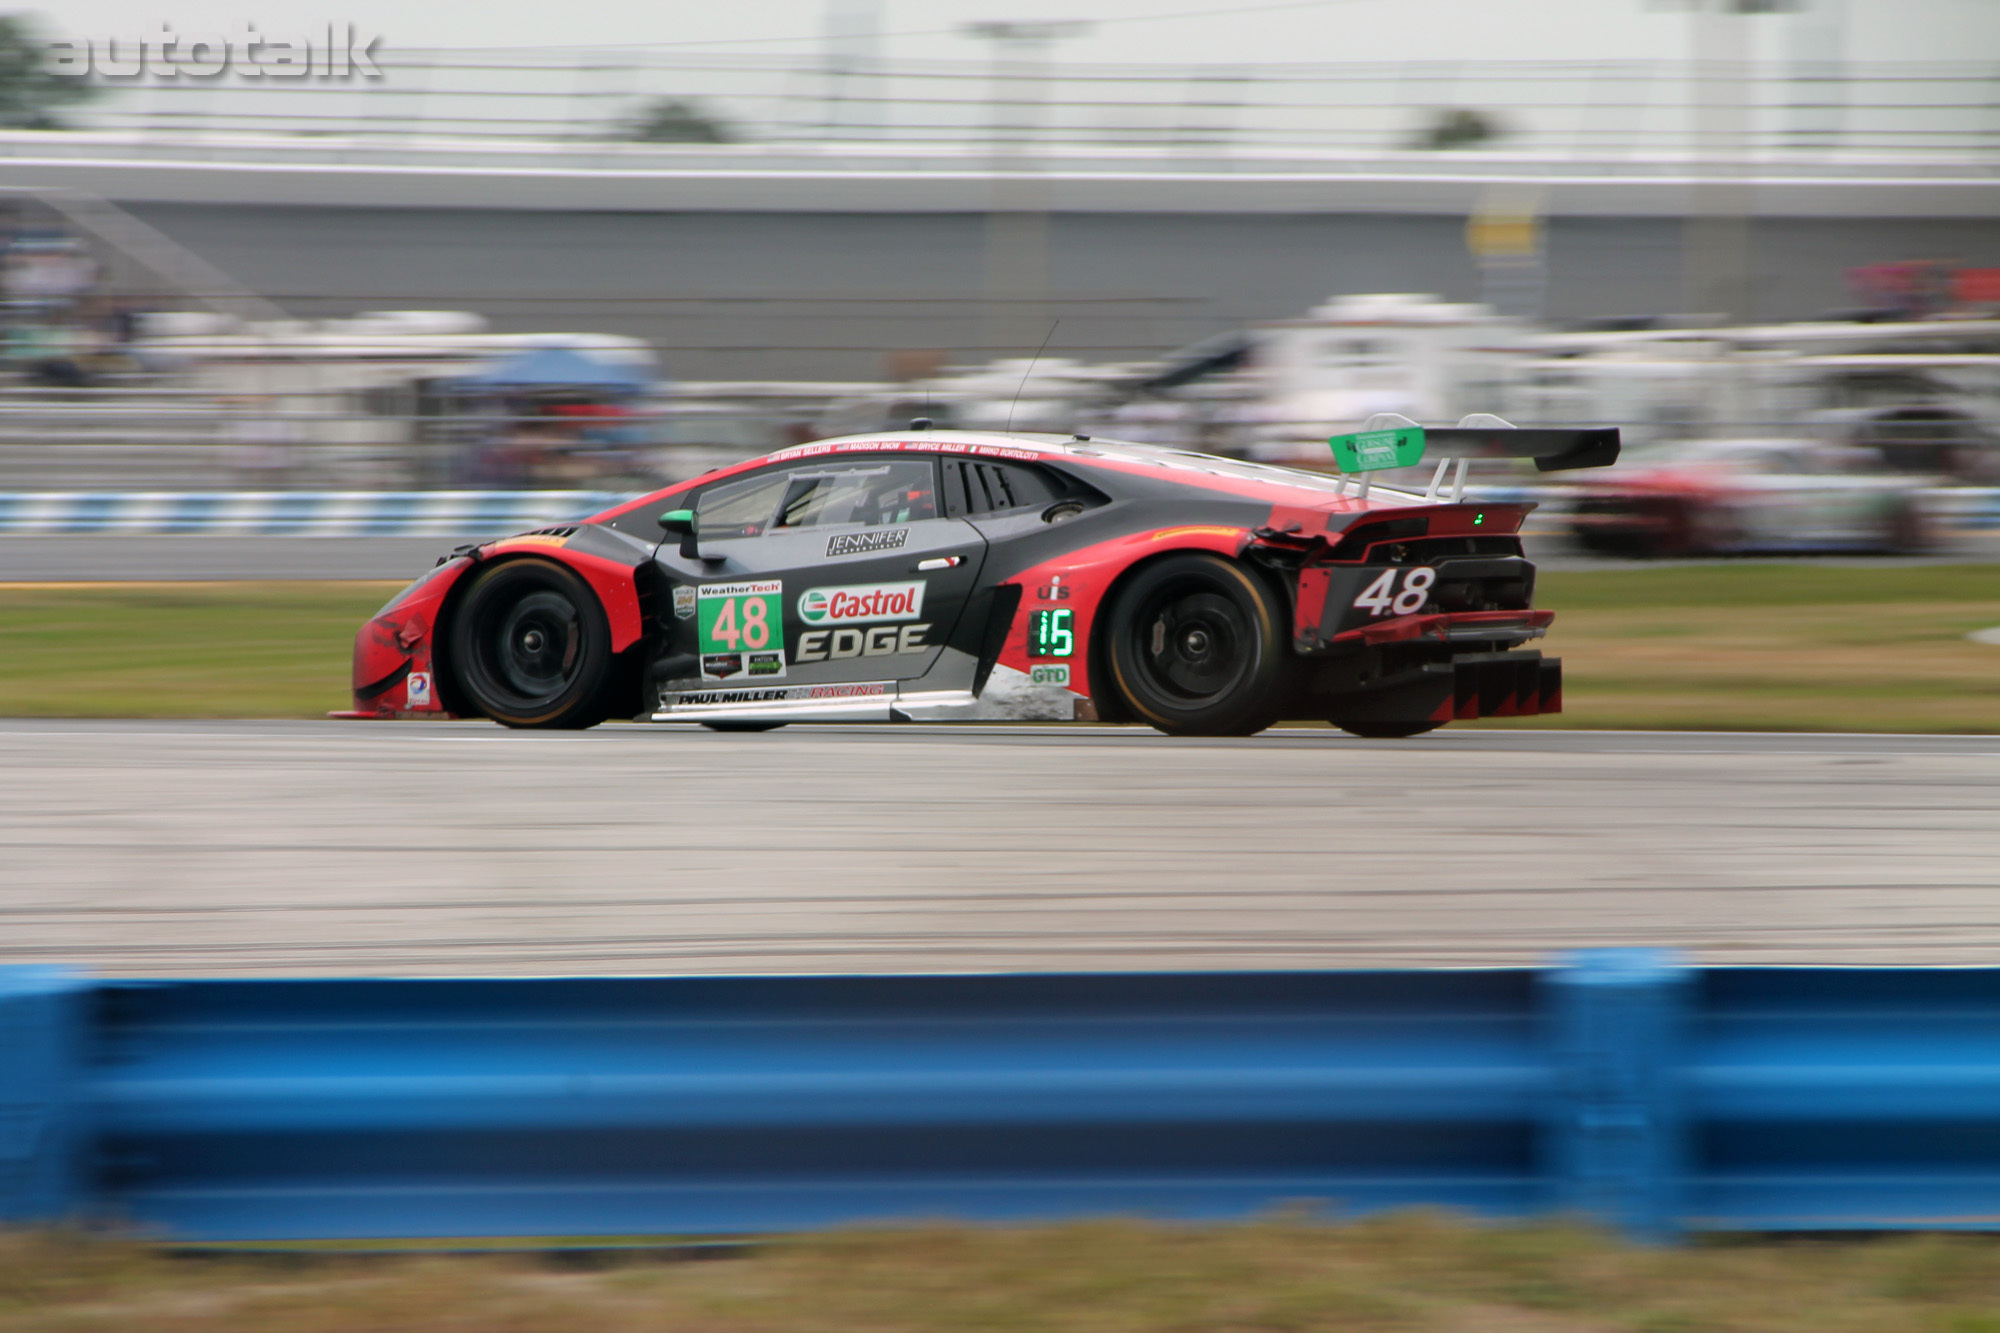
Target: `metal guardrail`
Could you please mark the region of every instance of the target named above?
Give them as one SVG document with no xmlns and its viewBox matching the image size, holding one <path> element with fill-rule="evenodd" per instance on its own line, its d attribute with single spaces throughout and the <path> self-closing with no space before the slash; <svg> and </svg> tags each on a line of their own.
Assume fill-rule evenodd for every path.
<svg viewBox="0 0 2000 1333">
<path fill-rule="evenodd" d="M 125 84 L 75 115 L 79 126 L 113 138 L 135 135 L 226 149 L 229 138 L 393 147 L 445 142 L 495 148 L 524 143 L 580 146 L 640 140 L 712 146 L 722 160 L 759 145 L 836 143 L 914 150 L 944 147 L 1005 152 L 1090 147 L 1173 153 L 1212 150 L 1258 154 L 1377 152 L 1488 146 L 1559 155 L 1640 159 L 1662 153 L 1825 155 L 1990 159 L 2000 148 L 1990 61 L 1817 62 L 1773 68 L 1753 61 L 1382 61 L 1165 64 L 1032 60 L 891 60 L 847 54 L 736 54 L 583 49 L 399 50 L 385 46 L 376 56 L 382 78 L 213 85 L 210 80 L 165 79 Z M 23 152 L 29 140 L 6 140 L 0 152 Z"/>
<path fill-rule="evenodd" d="M 1320 1200 L 1342 1213 L 1424 1203 L 1502 1217 L 1572 1209 L 1651 1236 L 1683 1229 L 2000 1228 L 2000 970 L 1682 968 L 1647 950 L 1589 952 L 1548 971 L 1492 971 L 434 980 L 88 981 L 53 969 L 0 969 L 0 1222 L 107 1221 L 183 1239 L 722 1235 L 929 1216 L 998 1220 L 1131 1213 L 1187 1218 L 1242 1216 L 1289 1201 Z"/>
</svg>

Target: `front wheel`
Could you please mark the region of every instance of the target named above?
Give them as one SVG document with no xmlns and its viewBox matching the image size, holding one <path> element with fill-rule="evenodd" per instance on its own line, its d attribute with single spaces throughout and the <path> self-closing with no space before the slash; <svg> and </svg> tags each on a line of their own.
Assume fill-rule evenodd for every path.
<svg viewBox="0 0 2000 1333">
<path fill-rule="evenodd" d="M 488 566 L 475 577 L 456 613 L 451 632 L 452 665 L 459 685 L 482 712 L 508 727 L 572 729 L 593 726 L 605 719 L 612 656 L 608 625 L 595 594 L 575 572 L 545 559 L 521 559 Z"/>
<path fill-rule="evenodd" d="M 1107 657 L 1118 690 L 1136 715 L 1160 730 L 1175 735 L 1250 735 L 1273 724 L 1284 705 L 1289 664 L 1280 601 L 1262 581 L 1241 566 L 1213 555 L 1191 553 L 1167 557 L 1143 569 L 1118 595 L 1108 621 Z"/>
</svg>

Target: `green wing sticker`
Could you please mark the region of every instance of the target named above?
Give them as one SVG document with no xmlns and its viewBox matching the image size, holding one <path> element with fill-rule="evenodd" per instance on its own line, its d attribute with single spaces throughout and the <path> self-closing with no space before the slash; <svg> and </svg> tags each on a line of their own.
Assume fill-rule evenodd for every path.
<svg viewBox="0 0 2000 1333">
<path fill-rule="evenodd" d="M 1346 474 L 1413 466 L 1422 460 L 1425 444 L 1424 430 L 1420 427 L 1408 427 L 1389 430 L 1371 431 L 1332 437 L 1330 441 L 1338 471 Z"/>
</svg>

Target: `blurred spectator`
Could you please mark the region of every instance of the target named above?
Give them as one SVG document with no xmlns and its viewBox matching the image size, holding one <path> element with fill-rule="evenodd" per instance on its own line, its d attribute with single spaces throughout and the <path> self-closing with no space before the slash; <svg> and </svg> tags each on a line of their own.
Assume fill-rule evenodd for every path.
<svg viewBox="0 0 2000 1333">
<path fill-rule="evenodd" d="M 221 397 L 217 402 L 228 414 L 223 434 L 230 443 L 229 462 L 238 484 L 248 490 L 281 489 L 295 480 L 299 471 L 301 434 L 298 424 L 281 410 L 277 401 L 265 394 Z"/>
<path fill-rule="evenodd" d="M 41 385 L 58 388 L 86 388 L 107 368 L 98 361 L 111 345 L 110 333 L 96 322 L 92 301 L 101 274 L 96 259 L 81 239 L 60 230 L 17 231 L 0 248 L 0 302 L 4 303 L 7 320 L 7 359 Z"/>
</svg>

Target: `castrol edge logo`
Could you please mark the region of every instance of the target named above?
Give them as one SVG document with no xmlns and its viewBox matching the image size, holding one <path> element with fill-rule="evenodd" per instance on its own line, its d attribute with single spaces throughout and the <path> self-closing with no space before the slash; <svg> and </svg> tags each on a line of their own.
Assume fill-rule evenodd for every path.
<svg viewBox="0 0 2000 1333">
<path fill-rule="evenodd" d="M 908 583 L 868 585 L 809 589 L 800 596 L 797 607 L 801 619 L 809 625 L 832 625 L 915 620 L 921 615 L 925 584 L 922 580 Z"/>
</svg>

